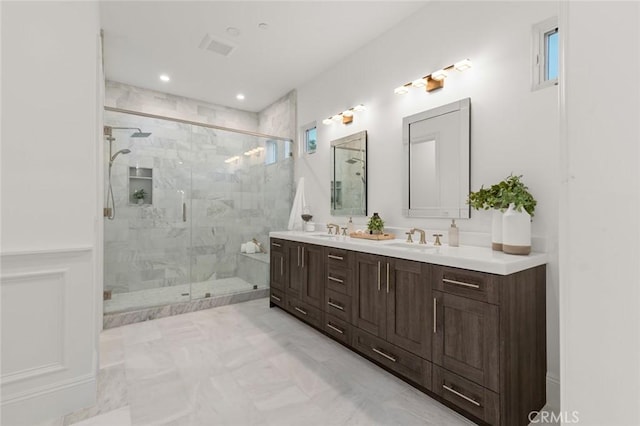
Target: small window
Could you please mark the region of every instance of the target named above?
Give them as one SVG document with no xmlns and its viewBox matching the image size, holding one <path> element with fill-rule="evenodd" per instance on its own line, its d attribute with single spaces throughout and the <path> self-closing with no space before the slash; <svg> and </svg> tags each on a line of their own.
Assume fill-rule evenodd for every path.
<svg viewBox="0 0 640 426">
<path fill-rule="evenodd" d="M 559 39 L 558 22 L 557 17 L 553 17 L 535 25 L 533 28 L 533 78 L 532 90 L 536 90 L 552 86 L 557 85 L 559 73 Z"/>
<path fill-rule="evenodd" d="M 265 159 L 265 164 L 268 164 L 267 165 L 276 163 L 278 160 L 278 149 L 277 142 L 272 140 L 267 140 L 265 146 L 266 150 Z"/>
<path fill-rule="evenodd" d="M 307 154 L 311 154 L 315 153 L 317 146 L 317 131 L 315 122 L 302 127 L 303 133 L 303 151 Z"/>
</svg>

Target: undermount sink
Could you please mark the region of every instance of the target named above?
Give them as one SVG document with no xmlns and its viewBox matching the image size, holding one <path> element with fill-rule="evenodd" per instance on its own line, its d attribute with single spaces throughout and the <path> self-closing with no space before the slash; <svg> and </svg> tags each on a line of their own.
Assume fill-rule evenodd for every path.
<svg viewBox="0 0 640 426">
<path fill-rule="evenodd" d="M 333 238 L 337 236 L 336 235 L 330 234 L 323 233 L 325 234 L 312 234 L 308 235 L 311 237 L 326 238 Z"/>
<path fill-rule="evenodd" d="M 396 243 L 391 243 L 386 245 L 389 247 L 400 248 L 419 251 L 423 251 L 430 250 L 435 248 L 435 246 L 431 245 L 431 246 L 423 244 L 415 243 L 398 242 Z"/>
</svg>

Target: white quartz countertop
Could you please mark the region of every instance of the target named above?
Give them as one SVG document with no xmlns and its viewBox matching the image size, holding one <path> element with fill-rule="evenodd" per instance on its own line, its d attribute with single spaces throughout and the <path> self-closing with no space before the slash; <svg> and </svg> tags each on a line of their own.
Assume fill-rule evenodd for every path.
<svg viewBox="0 0 640 426">
<path fill-rule="evenodd" d="M 490 248 L 471 246 L 449 247 L 448 245 L 436 246 L 432 243 L 421 245 L 417 243 L 409 244 L 400 239 L 376 241 L 340 236 L 329 235 L 325 232 L 282 231 L 280 232 L 271 232 L 269 237 L 293 241 L 337 248 L 404 259 L 489 273 L 501 275 L 507 275 L 545 264 L 547 260 L 547 254 L 533 252 L 528 256 L 510 255 L 502 252 L 494 251 Z"/>
</svg>

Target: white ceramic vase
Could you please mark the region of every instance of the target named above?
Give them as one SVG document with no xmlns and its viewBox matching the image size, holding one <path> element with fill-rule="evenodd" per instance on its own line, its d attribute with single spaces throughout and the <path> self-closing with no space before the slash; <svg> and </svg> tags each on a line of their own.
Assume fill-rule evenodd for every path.
<svg viewBox="0 0 640 426">
<path fill-rule="evenodd" d="M 503 251 L 503 234 L 502 236 L 503 228 L 503 214 L 499 209 L 494 209 L 492 219 L 492 226 L 491 245 L 493 250 L 498 251 Z"/>
<path fill-rule="evenodd" d="M 531 217 L 523 207 L 521 211 L 517 211 L 513 202 L 504 214 L 502 222 L 502 248 L 505 253 L 520 255 L 528 255 L 531 251 Z"/>
</svg>

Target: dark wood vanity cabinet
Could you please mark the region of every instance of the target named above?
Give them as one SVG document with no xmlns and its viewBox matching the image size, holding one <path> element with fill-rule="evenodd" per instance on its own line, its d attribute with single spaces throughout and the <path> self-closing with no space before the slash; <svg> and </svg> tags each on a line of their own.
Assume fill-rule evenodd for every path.
<svg viewBox="0 0 640 426">
<path fill-rule="evenodd" d="M 431 359 L 431 341 L 429 333 L 431 321 L 428 299 L 430 295 L 429 272 L 429 265 L 424 263 L 358 253 L 356 259 L 355 295 L 353 299 L 354 325 L 401 348 L 413 353 L 425 359 Z"/>
<path fill-rule="evenodd" d="M 286 302 L 284 297 L 286 288 L 288 284 L 288 274 L 289 270 L 288 255 L 286 252 L 286 241 L 274 239 L 271 240 L 270 257 L 270 301 L 278 306 L 285 307 Z"/>
<path fill-rule="evenodd" d="M 273 239 L 271 255 L 271 301 L 301 319 L 474 419 L 494 425 L 527 425 L 529 412 L 541 409 L 545 405 L 546 348 L 545 265 L 508 275 L 498 275 L 333 248 Z"/>
<path fill-rule="evenodd" d="M 546 402 L 546 293 L 546 269 L 543 265 L 508 275 L 495 275 L 435 265 L 432 270 L 434 329 L 432 339 L 433 382 L 432 391 L 439 396 L 489 424 L 504 425 L 529 425 L 529 413 L 541 409 Z"/>
</svg>

